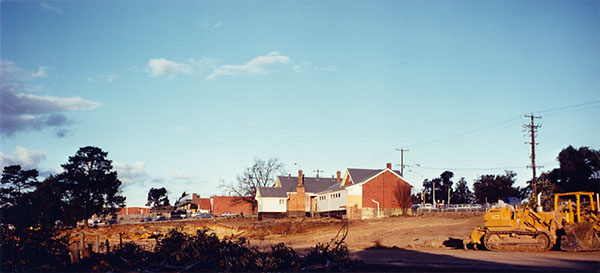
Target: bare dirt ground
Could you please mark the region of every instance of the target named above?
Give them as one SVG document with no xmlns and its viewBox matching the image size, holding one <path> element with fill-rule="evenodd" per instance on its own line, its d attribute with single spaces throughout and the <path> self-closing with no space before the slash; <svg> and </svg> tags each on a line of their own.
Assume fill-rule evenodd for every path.
<svg viewBox="0 0 600 273">
<path fill-rule="evenodd" d="M 483 223 L 483 213 L 432 213 L 406 217 L 394 217 L 381 219 L 349 221 L 348 233 L 345 239 L 352 256 L 363 263 L 354 269 L 362 271 L 395 271 L 400 270 L 423 271 L 579 271 L 600 272 L 600 252 L 586 252 L 570 253 L 558 251 L 552 251 L 537 253 L 515 252 L 498 252 L 467 250 L 462 250 L 462 239 L 467 239 L 473 228 Z M 127 224 L 91 228 L 86 230 L 78 229 L 70 231 L 75 240 L 83 230 L 88 243 L 95 244 L 97 237 L 100 242 L 109 241 L 111 245 L 118 244 L 121 236 L 123 242 L 133 241 L 151 248 L 156 240 L 149 236 L 167 232 L 174 227 L 181 227 L 186 232 L 191 233 L 200 228 L 210 228 L 220 237 L 247 237 L 252 245 L 268 250 L 272 245 L 282 242 L 301 253 L 317 244 L 331 241 L 339 233 L 344 221 L 335 219 L 284 219 L 265 221 L 258 221 L 254 218 L 244 219 L 213 219 Z"/>
</svg>

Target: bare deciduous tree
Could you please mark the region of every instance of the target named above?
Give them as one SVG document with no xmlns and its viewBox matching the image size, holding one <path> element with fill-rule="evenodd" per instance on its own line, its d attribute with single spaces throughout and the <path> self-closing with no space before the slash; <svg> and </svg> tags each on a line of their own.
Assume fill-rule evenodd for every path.
<svg viewBox="0 0 600 273">
<path fill-rule="evenodd" d="M 231 183 L 230 184 L 222 183 L 220 186 L 224 191 L 232 193 L 236 196 L 240 197 L 240 201 L 252 203 L 253 211 L 256 206 L 256 201 L 254 198 L 256 194 L 258 187 L 266 187 L 273 186 L 275 182 L 274 177 L 275 174 L 280 174 L 283 170 L 284 164 L 280 162 L 277 158 L 272 158 L 266 161 L 261 159 L 255 159 L 253 165 L 245 169 L 243 173 L 237 177 L 237 182 Z"/>
<path fill-rule="evenodd" d="M 400 184 L 400 186 L 399 184 L 394 192 L 394 194 L 397 200 L 399 207 L 402 211 L 403 215 L 406 215 L 411 207 L 412 203 L 411 202 L 411 187 L 409 186 Z"/>
</svg>

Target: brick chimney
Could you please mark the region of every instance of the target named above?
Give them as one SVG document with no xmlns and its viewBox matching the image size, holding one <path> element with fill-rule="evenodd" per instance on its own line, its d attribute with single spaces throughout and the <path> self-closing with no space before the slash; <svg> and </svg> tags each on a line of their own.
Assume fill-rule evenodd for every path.
<svg viewBox="0 0 600 273">
<path fill-rule="evenodd" d="M 337 171 L 337 177 L 336 181 L 339 183 L 341 180 L 341 172 L 339 171 Z"/>
<path fill-rule="evenodd" d="M 387 163 L 386 168 L 388 169 L 392 169 L 392 163 Z"/>
<path fill-rule="evenodd" d="M 305 203 L 306 191 L 304 183 L 304 176 L 302 170 L 298 170 L 298 184 L 296 188 L 296 192 L 294 195 L 293 193 L 289 195 L 287 217 L 305 217 Z"/>
<path fill-rule="evenodd" d="M 299 170 L 298 173 L 298 186 L 303 186 L 304 176 L 302 170 Z"/>
</svg>

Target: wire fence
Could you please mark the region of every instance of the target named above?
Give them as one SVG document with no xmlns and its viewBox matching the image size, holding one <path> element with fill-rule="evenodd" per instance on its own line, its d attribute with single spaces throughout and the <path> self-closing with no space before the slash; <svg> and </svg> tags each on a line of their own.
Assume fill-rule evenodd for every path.
<svg viewBox="0 0 600 273">
<path fill-rule="evenodd" d="M 432 206 L 431 204 L 426 204 L 422 205 L 413 205 L 411 209 L 415 212 L 484 212 L 490 209 L 491 207 L 490 205 L 468 204 L 460 204 L 446 205 L 439 207 Z"/>
</svg>

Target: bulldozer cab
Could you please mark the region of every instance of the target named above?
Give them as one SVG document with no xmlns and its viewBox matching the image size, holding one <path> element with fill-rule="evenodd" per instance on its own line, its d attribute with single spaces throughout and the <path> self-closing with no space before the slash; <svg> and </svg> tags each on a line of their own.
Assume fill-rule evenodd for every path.
<svg viewBox="0 0 600 273">
<path fill-rule="evenodd" d="M 598 203 L 594 201 L 594 193 L 590 192 L 573 192 L 569 193 L 560 193 L 554 195 L 554 212 L 560 212 L 562 218 L 565 223 L 573 223 L 589 221 L 593 221 L 590 217 L 598 216 Z"/>
<path fill-rule="evenodd" d="M 562 220 L 562 224 L 564 228 L 564 234 L 561 239 L 561 249 L 568 251 L 578 251 L 595 250 L 600 249 L 600 238 L 597 236 L 600 234 L 599 201 L 598 194 L 595 201 L 593 192 L 572 192 L 568 193 L 555 194 L 554 211 L 560 213 Z"/>
</svg>

